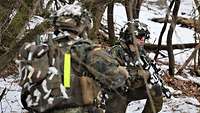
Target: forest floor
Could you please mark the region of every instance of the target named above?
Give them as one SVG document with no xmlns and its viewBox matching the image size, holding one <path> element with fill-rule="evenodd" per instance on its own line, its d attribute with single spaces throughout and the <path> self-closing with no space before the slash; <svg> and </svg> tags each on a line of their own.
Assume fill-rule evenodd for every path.
<svg viewBox="0 0 200 113">
<path fill-rule="evenodd" d="M 199 113 L 198 111 L 200 107 L 200 103 L 199 105 L 200 99 L 200 86 L 197 84 L 188 80 L 189 81 L 177 79 L 176 77 L 172 77 L 167 75 L 163 78 L 169 88 L 173 88 L 174 92 L 172 92 L 174 96 L 170 99 L 168 99 L 164 98 L 164 103 L 163 110 L 159 113 L 186 113 L 184 112 L 191 113 Z M 9 110 L 18 113 L 27 112 L 23 108 L 21 104 L 18 96 L 20 96 L 20 91 L 21 89 L 17 84 L 19 80 L 19 77 L 15 77 L 19 74 L 17 74 L 17 69 L 16 65 L 11 63 L 11 64 L 7 66 L 4 70 L 0 72 L 0 82 L 6 82 L 2 84 L 4 85 L 8 83 L 10 83 L 13 85 L 8 85 L 5 87 L 11 86 L 11 89 L 7 88 L 8 92 L 3 95 L 2 96 L 3 87 L 5 86 L 0 85 L 0 94 L 2 98 L 0 110 L 3 113 L 8 113 Z M 140 113 L 142 110 L 145 103 L 145 102 L 146 101 L 142 100 L 141 101 L 137 101 L 130 103 L 127 109 L 127 113 Z M 14 75 L 14 79 L 10 80 L 7 78 Z M 9 107 L 5 107 L 5 103 L 9 103 L 7 106 Z M 195 109 L 195 111 L 193 110 L 189 110 L 188 112 L 188 109 Z M 196 101 L 197 98 L 198 102 L 194 102 Z M 10 96 L 14 94 L 16 95 L 12 96 Z M 138 107 L 135 106 L 139 105 L 138 106 Z M 15 85 L 12 84 L 14 83 Z M 14 97 L 15 99 L 12 98 Z M 7 98 L 6 100 L 4 99 Z M 133 106 L 135 107 L 130 107 Z"/>
<path fill-rule="evenodd" d="M 179 90 L 182 91 L 182 95 L 187 96 L 196 97 L 199 102 L 200 102 L 200 85 L 193 82 L 194 81 L 186 80 L 182 80 L 175 78 L 177 77 L 168 76 L 170 75 L 165 75 L 163 78 L 166 84 L 171 87 L 175 89 L 175 90 Z M 5 78 L 11 75 L 18 75 L 18 72 L 17 67 L 14 63 L 10 63 L 7 67 L 0 72 L 0 78 Z"/>
<path fill-rule="evenodd" d="M 200 103 L 200 92 L 199 94 L 200 90 L 200 86 L 197 84 L 193 82 L 188 80 L 189 81 L 177 79 L 173 77 L 167 76 L 165 76 L 164 79 L 165 83 L 166 82 L 168 86 L 172 87 L 176 90 L 178 90 L 182 91 L 182 95 L 186 96 L 195 97 Z"/>
</svg>

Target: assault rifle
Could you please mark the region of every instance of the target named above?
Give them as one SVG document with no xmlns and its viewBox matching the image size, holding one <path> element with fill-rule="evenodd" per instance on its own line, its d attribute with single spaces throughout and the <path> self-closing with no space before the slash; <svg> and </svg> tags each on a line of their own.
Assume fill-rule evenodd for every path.
<svg viewBox="0 0 200 113">
<path fill-rule="evenodd" d="M 149 83 L 153 85 L 157 84 L 157 85 L 161 86 L 162 91 L 164 95 L 168 98 L 172 97 L 171 96 L 171 93 L 168 88 L 167 89 L 164 85 L 164 83 L 161 77 L 160 78 L 161 72 L 160 74 L 161 70 L 159 67 L 158 69 L 156 63 L 151 60 L 150 60 L 145 56 L 141 56 L 141 60 L 140 61 L 142 65 L 143 63 L 143 67 L 144 69 L 149 71 L 150 72 L 150 76 Z"/>
</svg>

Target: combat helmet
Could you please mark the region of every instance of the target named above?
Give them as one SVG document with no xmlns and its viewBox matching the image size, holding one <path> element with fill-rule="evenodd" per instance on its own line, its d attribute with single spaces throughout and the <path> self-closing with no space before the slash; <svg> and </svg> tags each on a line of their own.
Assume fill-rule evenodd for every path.
<svg viewBox="0 0 200 113">
<path fill-rule="evenodd" d="M 80 2 L 76 1 L 72 4 L 66 4 L 66 5 L 62 7 L 52 15 L 50 17 L 52 25 L 56 28 L 54 29 L 56 29 L 54 33 L 55 35 L 59 35 L 59 33 L 60 33 L 66 36 L 63 38 L 69 38 L 73 39 L 77 38 L 77 36 L 84 38 L 86 38 L 87 32 L 93 27 L 93 23 L 91 17 L 89 13 L 86 9 L 83 9 L 82 5 Z"/>
<path fill-rule="evenodd" d="M 150 37 L 150 33 L 148 29 L 146 24 L 139 22 L 139 20 L 134 20 L 132 25 L 134 25 L 135 31 L 133 33 L 135 34 L 136 38 L 143 37 L 146 39 L 149 39 Z M 132 32 L 131 32 L 129 27 L 129 23 L 126 23 L 124 27 L 121 29 L 120 34 L 120 39 L 119 37 L 120 41 L 121 41 L 127 44 L 132 44 L 133 42 Z"/>
</svg>

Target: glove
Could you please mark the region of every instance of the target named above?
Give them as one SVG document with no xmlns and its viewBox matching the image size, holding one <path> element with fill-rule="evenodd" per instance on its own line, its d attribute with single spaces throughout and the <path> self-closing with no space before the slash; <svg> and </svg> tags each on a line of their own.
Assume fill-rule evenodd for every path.
<svg viewBox="0 0 200 113">
<path fill-rule="evenodd" d="M 139 69 L 137 72 L 138 75 L 144 78 L 144 80 L 148 81 L 147 80 L 150 78 L 150 73 L 147 71 L 143 69 Z"/>
</svg>

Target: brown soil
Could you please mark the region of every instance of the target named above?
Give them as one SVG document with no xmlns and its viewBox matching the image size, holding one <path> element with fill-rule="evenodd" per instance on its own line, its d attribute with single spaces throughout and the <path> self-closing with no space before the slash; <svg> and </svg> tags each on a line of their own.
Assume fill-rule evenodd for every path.
<svg viewBox="0 0 200 113">
<path fill-rule="evenodd" d="M 199 102 L 200 102 L 200 92 L 199 94 L 200 90 L 200 86 L 195 83 L 191 82 L 193 81 L 188 81 L 178 80 L 175 78 L 168 75 L 167 74 L 164 78 L 164 81 L 171 87 L 172 87 L 177 90 L 181 90 L 183 93 L 183 95 L 194 97 L 196 97 Z"/>
<path fill-rule="evenodd" d="M 17 67 L 15 63 L 10 63 L 10 64 L 6 66 L 3 70 L 0 71 L 0 77 L 3 77 L 4 78 L 10 75 L 14 75 L 18 73 Z"/>
</svg>

